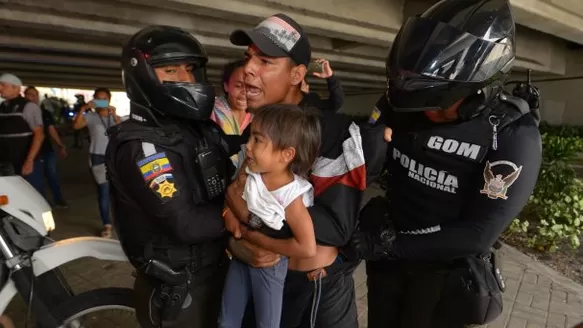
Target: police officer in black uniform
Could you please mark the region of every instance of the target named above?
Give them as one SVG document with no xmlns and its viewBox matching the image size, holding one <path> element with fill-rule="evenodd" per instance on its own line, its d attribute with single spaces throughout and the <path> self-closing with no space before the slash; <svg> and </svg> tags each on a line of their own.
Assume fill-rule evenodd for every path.
<svg viewBox="0 0 583 328">
<path fill-rule="evenodd" d="M 109 130 L 110 140 L 106 155 L 108 174 L 111 186 L 116 228 L 125 251 L 136 270 L 135 292 L 137 317 L 142 327 L 216 327 L 224 279 L 228 263 L 226 252 L 226 237 L 222 215 L 224 188 L 234 171 L 220 131 L 209 119 L 214 105 L 214 87 L 207 82 L 206 73 L 207 54 L 202 45 L 186 31 L 167 26 L 151 26 L 140 31 L 131 38 L 123 49 L 122 58 L 123 79 L 131 105 L 131 119 Z"/>
<path fill-rule="evenodd" d="M 436 4 L 423 14 L 409 19 L 401 28 L 394 42 L 386 63 L 388 87 L 371 116 L 371 121 L 388 126 L 393 131 L 388 153 L 389 187 L 386 200 L 374 199 L 361 212 L 359 230 L 353 235 L 353 243 L 360 256 L 367 260 L 368 290 L 368 324 L 370 328 L 404 327 L 409 328 L 441 327 L 454 328 L 492 321 L 501 311 L 501 292 L 504 286 L 494 261 L 491 249 L 503 231 L 524 206 L 534 188 L 541 163 L 541 140 L 537 121 L 526 101 L 503 92 L 503 79 L 510 69 L 515 58 L 515 26 L 508 0 L 445 0 Z"/>
</svg>

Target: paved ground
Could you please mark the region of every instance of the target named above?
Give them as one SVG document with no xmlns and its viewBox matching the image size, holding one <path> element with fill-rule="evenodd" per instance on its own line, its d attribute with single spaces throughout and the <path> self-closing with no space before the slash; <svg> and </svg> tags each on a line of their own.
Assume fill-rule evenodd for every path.
<svg viewBox="0 0 583 328">
<path fill-rule="evenodd" d="M 506 278 L 507 287 L 504 313 L 494 322 L 485 327 L 489 328 L 534 328 L 543 327 L 572 328 L 576 324 L 583 321 L 583 287 L 510 247 L 504 247 L 502 259 L 503 271 Z M 81 150 L 71 150 L 69 158 L 59 163 L 65 195 L 70 204 L 69 209 L 55 211 L 57 229 L 53 234 L 53 238 L 60 239 L 78 236 L 96 235 L 100 232 L 101 224 L 99 219 L 95 192 L 87 165 L 86 152 Z M 124 263 L 107 262 L 90 259 L 82 259 L 64 267 L 63 272 L 76 292 L 107 286 L 131 286 L 133 279 L 130 266 Z M 355 273 L 357 304 L 359 312 L 360 327 L 367 327 L 366 276 L 362 265 Z M 24 311 L 22 299 L 15 299 L 7 311 L 16 322 L 18 327 L 23 327 Z M 380 191 L 370 190 L 369 197 Z"/>
</svg>

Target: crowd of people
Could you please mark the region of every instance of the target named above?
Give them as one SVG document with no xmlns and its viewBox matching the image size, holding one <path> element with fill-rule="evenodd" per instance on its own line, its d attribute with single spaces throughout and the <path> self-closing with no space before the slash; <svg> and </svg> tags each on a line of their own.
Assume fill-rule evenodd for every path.
<svg viewBox="0 0 583 328">
<path fill-rule="evenodd" d="M 336 112 L 343 106 L 344 92 L 328 60 L 313 57 L 309 38 L 297 21 L 282 13 L 268 17 L 249 30 L 235 30 L 230 37 L 231 44 L 242 47 L 241 59 L 225 66 L 222 81 L 223 96 L 217 96 L 206 75 L 207 53 L 202 44 L 187 31 L 168 26 L 148 26 L 133 35 L 124 46 L 121 61 L 124 83 L 131 104 L 129 120 L 122 122 L 109 102 L 111 95 L 107 89 L 97 88 L 92 101 L 81 106 L 72 125 L 77 129 L 88 127 L 91 139 L 89 163 L 98 191 L 104 238 L 111 236 L 113 225 L 135 272 L 136 315 L 142 327 L 312 327 L 357 328 L 358 323 L 352 274 L 363 259 L 367 263 L 368 327 L 453 328 L 490 322 L 501 313 L 504 284 L 494 258 L 497 239 L 526 202 L 535 185 L 541 163 L 541 142 L 536 109 L 502 89 L 516 55 L 515 25 L 508 0 L 442 0 L 421 15 L 409 18 L 399 31 L 387 58 L 387 91 L 380 96 L 368 122 L 358 124 Z M 0 114 L 18 121 L 26 148 L 13 162 L 20 173 L 33 183 L 32 173 L 45 134 L 39 109 L 19 98 L 19 81 L 2 76 L 0 82 L 9 105 L 1 105 Z M 361 206 L 366 188 L 380 176 L 386 161 L 388 193 Z M 307 74 L 327 80 L 329 96 L 326 100 L 309 90 Z M 19 133 L 0 129 L 0 138 Z M 315 62 L 320 69 L 307 73 Z"/>
</svg>

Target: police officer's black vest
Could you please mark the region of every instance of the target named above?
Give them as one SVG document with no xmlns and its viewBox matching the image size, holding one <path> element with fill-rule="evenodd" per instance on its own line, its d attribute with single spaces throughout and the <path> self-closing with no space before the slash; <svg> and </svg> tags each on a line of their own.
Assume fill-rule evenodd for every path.
<svg viewBox="0 0 583 328">
<path fill-rule="evenodd" d="M 23 111 L 28 102 L 24 97 L 19 97 L 8 101 L 4 101 L 0 106 L 0 162 L 10 162 L 15 166 L 15 170 L 19 172 L 27 156 L 33 137 L 33 132 L 24 118 Z"/>
<path fill-rule="evenodd" d="M 397 114 L 390 122 L 395 131 L 389 146 L 388 160 L 389 179 L 387 197 L 391 204 L 390 215 L 395 221 L 399 230 L 413 234 L 434 232 L 440 224 L 459 219 L 466 200 L 479 191 L 476 187 L 483 179 L 484 161 L 488 152 L 493 151 L 493 128 L 491 121 L 498 124 L 497 128 L 499 132 L 507 126 L 529 112 L 528 105 L 520 99 L 504 95 L 478 116 L 470 120 L 459 123 L 429 124 L 407 128 L 407 124 L 411 124 L 410 114 L 402 115 Z"/>
<path fill-rule="evenodd" d="M 178 154 L 183 158 L 183 168 L 192 168 L 196 165 L 194 158 L 196 145 L 191 144 L 188 138 L 183 136 L 184 131 L 174 125 L 169 125 L 161 127 L 151 127 L 129 120 L 107 130 L 110 138 L 106 154 L 107 177 L 111 185 L 111 197 L 118 197 L 118 194 L 123 194 L 125 199 L 134 200 L 133 196 L 127 194 L 124 187 L 119 178 L 119 174 L 116 170 L 115 156 L 120 146 L 127 142 L 132 141 L 148 142 L 154 145 L 162 151 L 166 150 Z M 123 222 L 125 218 L 116 218 L 115 222 L 120 241 L 126 254 L 134 266 L 138 266 L 152 256 L 151 249 L 175 249 L 177 244 L 165 235 L 158 235 L 154 237 L 149 245 L 135 245 L 130 234 L 139 233 L 140 223 L 129 227 L 127 222 Z M 228 186 L 230 178 L 234 173 L 232 165 L 228 155 L 228 147 L 222 138 L 222 131 L 212 122 L 199 122 L 195 133 L 223 154 L 224 161 L 216 165 L 227 165 L 227 170 L 225 178 Z M 210 201 L 204 198 L 200 179 L 193 170 L 184 170 L 193 194 L 195 204 L 200 204 Z M 116 201 L 112 202 L 114 213 L 116 212 Z M 135 201 L 131 206 L 139 209 L 139 205 Z M 142 220 L 148 220 L 147 212 Z"/>
</svg>

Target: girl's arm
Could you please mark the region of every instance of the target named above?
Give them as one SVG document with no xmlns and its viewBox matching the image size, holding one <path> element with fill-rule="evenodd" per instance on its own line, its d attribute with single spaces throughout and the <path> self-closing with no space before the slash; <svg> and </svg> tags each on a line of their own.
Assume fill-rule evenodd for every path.
<svg viewBox="0 0 583 328">
<path fill-rule="evenodd" d="M 289 226 L 294 237 L 289 239 L 278 239 L 272 238 L 257 231 L 249 230 L 242 226 L 241 230 L 243 238 L 265 249 L 288 257 L 299 258 L 309 258 L 316 255 L 316 244 L 314 230 L 310 214 L 302 202 L 303 196 L 298 196 L 286 209 L 286 219 Z"/>
</svg>

